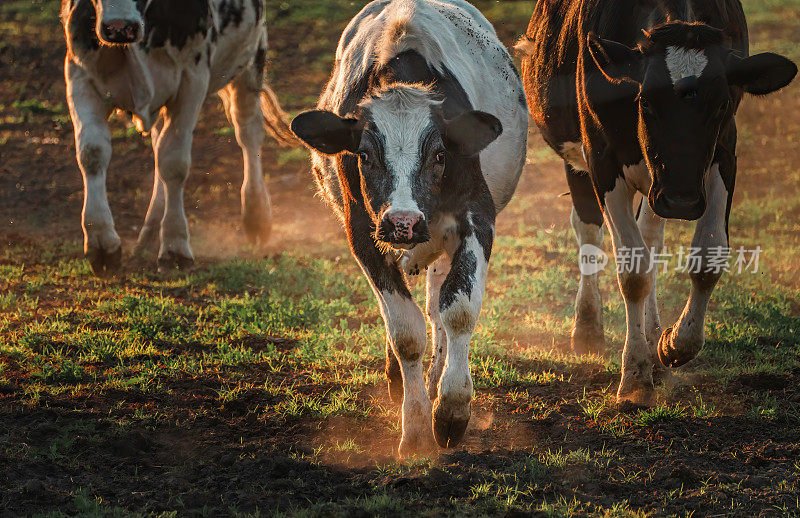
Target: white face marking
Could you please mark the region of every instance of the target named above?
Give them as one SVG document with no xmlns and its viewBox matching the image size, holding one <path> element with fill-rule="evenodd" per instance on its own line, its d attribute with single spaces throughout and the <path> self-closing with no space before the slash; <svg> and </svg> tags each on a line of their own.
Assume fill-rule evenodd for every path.
<svg viewBox="0 0 800 518">
<path fill-rule="evenodd" d="M 143 23 L 142 18 L 133 0 L 100 0 L 98 4 L 101 11 L 100 16 L 102 23 L 107 23 L 114 20 L 123 20 L 138 23 Z"/>
<path fill-rule="evenodd" d="M 704 52 L 700 50 L 669 46 L 666 51 L 665 60 L 673 85 L 682 79 L 691 76 L 701 76 L 708 63 L 708 59 Z"/>
<path fill-rule="evenodd" d="M 431 106 L 436 103 L 430 99 L 430 93 L 425 89 L 403 86 L 382 94 L 366 103 L 371 113 L 376 129 L 385 139 L 385 157 L 387 168 L 394 178 L 393 190 L 388 201 L 392 211 L 403 211 L 420 213 L 421 211 L 413 197 L 413 179 L 420 166 L 420 145 L 424 136 L 432 130 Z"/>
</svg>

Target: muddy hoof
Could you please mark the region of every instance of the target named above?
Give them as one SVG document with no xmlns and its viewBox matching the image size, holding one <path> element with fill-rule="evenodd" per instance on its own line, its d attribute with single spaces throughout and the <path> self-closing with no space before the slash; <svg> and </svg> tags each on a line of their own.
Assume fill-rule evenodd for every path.
<svg viewBox="0 0 800 518">
<path fill-rule="evenodd" d="M 687 363 L 696 357 L 701 348 L 691 348 L 683 347 L 675 343 L 676 335 L 673 327 L 665 329 L 660 339 L 657 350 L 659 360 L 664 366 L 672 368 L 677 368 Z"/>
<path fill-rule="evenodd" d="M 573 351 L 576 355 L 593 354 L 601 354 L 605 352 L 606 348 L 603 329 L 594 327 L 590 329 L 575 327 L 573 331 L 571 339 L 571 346 Z"/>
<path fill-rule="evenodd" d="M 272 231 L 272 223 L 270 219 L 260 215 L 256 215 L 252 216 L 245 214 L 242 219 L 242 224 L 249 243 L 253 245 L 265 245 L 269 242 Z"/>
<path fill-rule="evenodd" d="M 100 248 L 89 249 L 85 254 L 86 259 L 89 261 L 92 271 L 97 277 L 106 278 L 112 276 L 120 270 L 122 255 L 122 249 L 120 245 L 115 251 L 106 251 Z"/>
<path fill-rule="evenodd" d="M 437 444 L 444 449 L 455 448 L 461 441 L 465 435 L 470 418 L 470 409 L 469 402 L 465 405 L 449 404 L 440 400 L 434 405 L 433 416 L 433 434 Z"/>
<path fill-rule="evenodd" d="M 627 375 L 623 373 L 617 396 L 617 407 L 633 405 L 644 408 L 653 406 L 655 402 L 655 390 L 652 378 L 636 374 Z"/>
<path fill-rule="evenodd" d="M 158 267 L 159 273 L 167 273 L 175 271 L 190 272 L 194 266 L 194 258 L 186 257 L 174 252 L 169 252 L 165 255 L 159 256 L 158 261 Z"/>
<path fill-rule="evenodd" d="M 630 414 L 635 413 L 642 410 L 647 410 L 650 406 L 635 403 L 630 401 L 624 400 L 626 401 L 621 401 L 616 404 L 617 412 L 624 414 Z"/>
</svg>

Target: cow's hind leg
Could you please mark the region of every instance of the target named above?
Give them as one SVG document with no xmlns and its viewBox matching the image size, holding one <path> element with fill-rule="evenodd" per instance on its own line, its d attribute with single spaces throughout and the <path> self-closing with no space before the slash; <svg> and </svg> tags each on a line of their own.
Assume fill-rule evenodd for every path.
<svg viewBox="0 0 800 518">
<path fill-rule="evenodd" d="M 143 256 L 145 252 L 150 245 L 157 237 L 160 229 L 161 220 L 163 219 L 165 206 L 165 187 L 158 174 L 157 168 L 154 168 L 154 184 L 150 202 L 143 226 L 142 225 L 134 251 L 134 256 Z M 158 142 L 163 126 L 163 120 L 160 116 L 156 123 L 151 130 L 151 141 L 155 157 L 158 146 Z"/>
<path fill-rule="evenodd" d="M 588 173 L 577 171 L 570 165 L 565 163 L 567 179 L 573 204 L 571 219 L 572 226 L 581 251 L 581 261 L 594 256 L 594 252 L 601 247 L 604 238 L 603 223 L 603 215 Z M 575 315 L 571 339 L 572 349 L 577 355 L 604 351 L 605 345 L 602 310 L 603 305 L 598 283 L 598 272 L 593 271 L 592 264 L 586 264 L 582 269 L 580 282 L 575 305 Z"/>
<path fill-rule="evenodd" d="M 469 347 L 473 331 L 477 323 L 482 304 L 485 283 L 494 235 L 493 209 L 490 218 L 483 217 L 481 222 L 476 222 L 476 215 L 467 215 L 468 224 L 461 232 L 460 241 L 452 257 L 451 268 L 441 287 L 439 295 L 439 310 L 447 341 L 447 356 L 438 388 L 438 396 L 433 407 L 433 430 L 436 441 L 443 449 L 457 446 L 465 434 L 470 417 L 473 385 L 469 367 Z"/>
<path fill-rule="evenodd" d="M 108 201 L 106 187 L 106 177 L 112 151 L 111 139 L 106 120 L 109 115 L 109 108 L 100 97 L 84 71 L 71 62 L 66 65 L 67 85 L 67 98 L 75 130 L 76 152 L 84 183 L 84 201 L 82 215 L 82 226 L 84 234 L 84 253 L 95 275 L 102 276 L 110 275 L 119 269 L 122 255 L 121 240 L 115 229 L 113 218 Z"/>
<path fill-rule="evenodd" d="M 426 308 L 430 324 L 433 341 L 433 353 L 427 375 L 427 388 L 430 399 L 435 400 L 438 396 L 438 388 L 447 356 L 447 336 L 440 312 L 439 305 L 441 289 L 451 269 L 450 257 L 443 255 L 427 268 L 427 287 Z"/>
<path fill-rule="evenodd" d="M 156 149 L 156 166 L 159 176 L 165 187 L 165 208 L 160 230 L 160 248 L 158 258 L 159 268 L 163 271 L 174 269 L 188 269 L 194 264 L 194 258 L 189 242 L 189 230 L 184 208 L 184 186 L 189 174 L 191 162 L 192 137 L 208 87 L 208 71 L 195 73 L 193 77 L 187 77 L 177 97 L 167 105 L 164 115 L 164 125 Z"/>
<path fill-rule="evenodd" d="M 256 65 L 252 66 L 240 74 L 233 82 L 220 92 L 235 130 L 237 141 L 242 150 L 244 163 L 244 175 L 241 193 L 241 208 L 243 227 L 249 241 L 254 244 L 266 244 L 270 237 L 272 226 L 272 212 L 270 199 L 262 171 L 261 154 L 263 143 L 265 139 L 264 120 L 259 101 L 262 90 L 262 75 Z"/>
<path fill-rule="evenodd" d="M 698 250 L 701 258 L 698 267 L 691 267 L 696 271 L 690 271 L 691 287 L 690 297 L 677 323 L 663 332 L 658 347 L 658 357 L 664 365 L 675 368 L 683 365 L 697 356 L 704 344 L 705 336 L 704 331 L 705 317 L 709 301 L 715 287 L 724 272 L 721 268 L 709 264 L 709 259 L 721 253 L 727 253 L 728 241 L 726 218 L 730 196 L 720 172 L 720 164 L 714 164 L 708 174 L 707 194 L 708 204 L 705 214 L 698 221 L 692 243 L 692 247 Z"/>
</svg>

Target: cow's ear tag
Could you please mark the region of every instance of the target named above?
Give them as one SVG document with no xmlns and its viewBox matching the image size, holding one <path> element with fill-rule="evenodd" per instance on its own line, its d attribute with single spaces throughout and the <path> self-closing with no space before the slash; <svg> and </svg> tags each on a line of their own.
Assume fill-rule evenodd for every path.
<svg viewBox="0 0 800 518">
<path fill-rule="evenodd" d="M 443 122 L 442 139 L 446 149 L 454 155 L 465 157 L 477 155 L 501 135 L 503 131 L 502 123 L 493 115 L 478 111 L 468 111 L 451 120 Z"/>
</svg>

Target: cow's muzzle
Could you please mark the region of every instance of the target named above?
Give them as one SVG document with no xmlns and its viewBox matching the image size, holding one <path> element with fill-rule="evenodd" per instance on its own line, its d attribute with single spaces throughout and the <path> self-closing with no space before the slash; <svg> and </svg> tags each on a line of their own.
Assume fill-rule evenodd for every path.
<svg viewBox="0 0 800 518">
<path fill-rule="evenodd" d="M 379 240 L 394 245 L 398 245 L 402 248 L 405 245 L 413 245 L 426 242 L 430 239 L 430 233 L 427 223 L 423 214 L 419 212 L 388 210 L 383 216 L 377 230 L 377 236 Z"/>
<path fill-rule="evenodd" d="M 649 200 L 652 209 L 659 217 L 670 219 L 678 219 L 692 221 L 699 219 L 705 213 L 706 207 L 706 202 L 703 196 L 699 196 L 687 194 L 671 194 L 663 193 L 655 196 L 651 193 Z"/>
<path fill-rule="evenodd" d="M 117 45 L 122 45 L 136 43 L 140 41 L 143 35 L 143 28 L 141 22 L 136 20 L 114 19 L 109 21 L 101 23 L 99 29 L 99 36 L 105 43 Z"/>
</svg>

